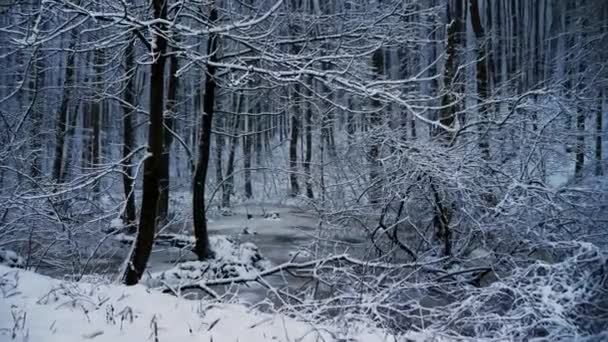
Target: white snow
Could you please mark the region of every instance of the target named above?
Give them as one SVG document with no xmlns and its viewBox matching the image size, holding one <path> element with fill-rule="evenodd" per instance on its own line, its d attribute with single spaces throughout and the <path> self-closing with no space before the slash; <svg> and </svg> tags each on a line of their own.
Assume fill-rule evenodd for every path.
<svg viewBox="0 0 608 342">
<path fill-rule="evenodd" d="M 0 265 L 5 265 L 9 267 L 23 267 L 25 263 L 22 257 L 21 257 L 15 252 L 11 250 L 0 248 Z"/>
<path fill-rule="evenodd" d="M 282 314 L 264 314 L 239 304 L 220 304 L 209 302 L 188 300 L 150 290 L 140 285 L 129 287 L 118 285 L 97 285 L 86 283 L 64 282 L 23 270 L 17 270 L 0 265 L 0 341 L 33 341 L 64 342 L 93 340 L 101 342 L 164 341 L 241 341 L 245 342 L 280 341 L 359 341 L 363 342 L 396 341 L 380 330 L 359 324 L 344 329 L 292 318 Z"/>
<path fill-rule="evenodd" d="M 166 286 L 175 287 L 181 284 L 198 280 L 207 279 L 228 278 L 251 277 L 267 269 L 271 266 L 270 262 L 262 256 L 257 246 L 249 241 L 238 245 L 232 238 L 224 236 L 212 236 L 210 239 L 210 247 L 214 254 L 214 258 L 203 261 L 193 261 L 183 262 L 168 270 L 152 274 L 147 284 L 152 287 L 161 286 Z"/>
</svg>

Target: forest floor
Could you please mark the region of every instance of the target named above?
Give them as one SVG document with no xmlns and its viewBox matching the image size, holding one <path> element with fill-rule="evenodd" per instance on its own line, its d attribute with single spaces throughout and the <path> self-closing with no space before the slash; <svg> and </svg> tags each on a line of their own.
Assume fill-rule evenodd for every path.
<svg viewBox="0 0 608 342">
<path fill-rule="evenodd" d="M 202 295 L 177 297 L 140 285 L 131 287 L 100 281 L 90 275 L 77 282 L 55 279 L 32 272 L 0 266 L 0 340 L 21 341 L 145 341 L 255 341 L 395 341 L 394 337 L 379 329 L 373 327 L 373 322 L 351 322 L 345 325 L 328 322 L 312 322 L 305 316 L 278 313 L 272 306 L 261 305 L 268 297 L 267 289 L 257 284 L 245 286 L 214 288 L 217 293 L 233 292 L 219 302 Z M 265 258 L 275 265 L 295 260 L 308 260 L 312 254 L 307 250 L 316 240 L 319 220 L 312 212 L 291 206 L 255 205 L 238 205 L 227 215 L 218 214 L 209 220 L 210 236 L 226 236 L 237 243 L 255 243 Z M 148 271 L 153 274 L 168 270 L 181 262 L 195 260 L 195 256 L 186 248 L 156 246 L 149 263 Z M 306 279 L 287 277 L 277 274 L 265 278 L 266 282 L 277 288 L 305 286 Z M 185 222 L 179 222 L 165 230 L 187 234 Z M 129 247 L 119 243 L 121 251 L 116 256 L 126 253 Z"/>
<path fill-rule="evenodd" d="M 360 322 L 347 330 L 328 324 L 307 321 L 304 317 L 290 317 L 280 313 L 265 314 L 238 304 L 226 304 L 209 301 L 192 301 L 151 290 L 141 285 L 129 287 L 121 285 L 62 281 L 28 271 L 0 266 L 0 341 L 39 341 L 54 342 L 109 341 L 113 342 L 132 341 L 153 341 L 157 342 L 172 341 L 244 341 L 253 342 L 276 341 L 359 341 L 371 342 L 396 340 L 382 331 Z"/>
</svg>

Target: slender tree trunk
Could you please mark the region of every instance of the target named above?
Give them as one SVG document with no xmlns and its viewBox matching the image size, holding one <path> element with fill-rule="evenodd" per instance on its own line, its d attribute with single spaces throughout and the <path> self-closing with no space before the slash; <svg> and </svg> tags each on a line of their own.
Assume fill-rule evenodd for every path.
<svg viewBox="0 0 608 342">
<path fill-rule="evenodd" d="M 298 103 L 299 99 L 299 93 L 300 89 L 299 85 L 296 85 L 291 99 L 294 104 L 294 109 L 290 109 L 291 113 L 291 130 L 289 146 L 289 159 L 291 192 L 291 196 L 294 197 L 298 195 L 300 191 L 297 176 L 297 162 L 298 158 L 297 153 L 297 148 L 299 133 L 299 108 L 300 104 Z"/>
<path fill-rule="evenodd" d="M 77 98 L 69 116 L 69 120 L 65 134 L 65 141 L 64 158 L 63 165 L 61 168 L 61 177 L 60 175 L 61 182 L 65 181 L 69 175 L 70 167 L 72 164 L 72 150 L 74 143 L 74 135 L 78 121 L 80 102 Z"/>
<path fill-rule="evenodd" d="M 376 137 L 376 132 L 373 133 L 371 144 L 368 156 L 369 157 L 370 165 L 369 176 L 371 185 L 369 197 L 371 204 L 378 204 L 382 195 L 382 187 L 380 175 L 381 168 L 381 164 L 379 160 L 380 156 L 380 137 Z M 376 98 L 372 98 L 372 107 L 374 110 L 370 115 L 369 121 L 372 130 L 376 130 L 381 124 L 382 117 L 381 104 Z M 384 53 L 383 49 L 379 49 L 374 52 L 372 59 L 372 63 L 376 73 L 376 77 L 380 78 L 384 69 Z"/>
<path fill-rule="evenodd" d="M 41 93 L 45 83 L 45 69 L 44 57 L 39 51 L 35 51 L 36 61 L 34 65 L 34 69 L 31 87 L 35 93 L 32 96 L 32 124 L 30 133 L 31 141 L 31 146 L 30 144 L 32 162 L 30 168 L 30 174 L 32 178 L 37 178 L 42 174 L 41 153 L 42 147 L 41 136 L 41 132 L 43 117 L 43 113 L 44 107 Z"/>
<path fill-rule="evenodd" d="M 585 114 L 583 109 L 579 108 L 576 120 L 576 137 L 575 160 L 575 176 L 580 178 L 584 166 L 585 160 Z"/>
<path fill-rule="evenodd" d="M 135 140 L 134 135 L 133 118 L 135 111 L 129 106 L 135 106 L 135 100 L 136 88 L 135 90 L 136 70 L 134 61 L 135 55 L 133 40 L 126 46 L 125 59 L 125 70 L 127 82 L 123 95 L 124 104 L 122 105 L 123 115 L 123 139 L 122 156 L 124 160 L 122 168 L 123 170 L 123 187 L 125 199 L 125 210 L 123 216 L 123 222 L 129 234 L 134 234 L 136 231 L 136 213 L 134 187 L 133 173 L 131 165 L 133 159 L 130 155 L 134 148 Z"/>
<path fill-rule="evenodd" d="M 580 178 L 582 175 L 583 168 L 585 163 L 585 155 L 586 113 L 586 109 L 579 99 L 576 118 L 576 134 L 575 157 L 575 177 Z M 577 61 L 578 65 L 577 89 L 576 90 L 578 96 L 582 96 L 585 91 L 584 81 L 586 68 L 586 62 L 579 58 Z M 581 49 L 586 39 L 586 35 L 585 31 L 586 27 L 584 18 L 579 18 L 575 24 L 581 34 L 578 38 L 580 42 L 576 45 Z M 582 8 L 583 4 L 583 0 L 576 0 L 576 8 Z"/>
<path fill-rule="evenodd" d="M 600 94 L 598 102 L 598 107 L 596 113 L 596 131 L 595 154 L 596 163 L 595 176 L 603 176 L 603 158 L 602 145 L 603 141 L 602 137 L 603 131 L 603 107 L 604 99 L 603 94 Z"/>
<path fill-rule="evenodd" d="M 243 156 L 244 178 L 244 184 L 245 196 L 248 200 L 253 197 L 252 193 L 251 170 L 251 163 L 253 151 L 252 152 L 253 142 L 254 136 L 253 135 L 255 130 L 251 116 L 247 116 L 245 128 L 245 134 L 243 138 Z"/>
<path fill-rule="evenodd" d="M 236 115 L 233 116 L 233 126 L 230 133 L 232 134 L 231 143 L 228 159 L 226 174 L 223 185 L 222 194 L 222 207 L 230 207 L 230 202 L 231 196 L 234 190 L 234 170 L 236 151 L 238 144 L 239 127 L 241 119 L 239 114 L 242 110 L 243 94 L 235 95 L 235 111 Z"/>
<path fill-rule="evenodd" d="M 174 53 L 170 59 L 170 72 L 167 96 L 167 109 L 165 113 L 164 122 L 165 128 L 164 132 L 163 151 L 161 159 L 160 178 L 160 198 L 158 208 L 158 214 L 160 224 L 166 224 L 169 208 L 170 176 L 170 158 L 171 148 L 173 141 L 173 136 L 170 130 L 174 130 L 175 117 L 177 116 L 177 95 L 179 84 L 179 80 L 176 74 L 179 68 L 179 61 Z"/>
<path fill-rule="evenodd" d="M 224 181 L 223 174 L 223 166 L 222 162 L 223 156 L 223 152 L 225 144 L 224 140 L 224 136 L 220 134 L 215 134 L 215 147 L 216 145 L 215 153 L 216 151 L 215 160 L 216 180 L 216 184 L 222 188 L 222 197 L 226 186 Z M 222 127 L 222 128 L 226 127 L 226 124 L 222 125 L 219 123 L 227 121 L 219 117 L 216 121 L 217 124 L 216 127 Z M 220 203 L 220 208 L 223 201 L 223 197 Z"/>
<path fill-rule="evenodd" d="M 57 116 L 56 134 L 55 141 L 55 151 L 52 170 L 52 176 L 56 183 L 62 183 L 62 168 L 64 163 L 65 143 L 66 135 L 68 127 L 68 111 L 70 102 L 73 96 L 75 63 L 75 52 L 78 36 L 76 30 L 73 30 L 70 35 L 70 42 L 67 54 L 64 72 L 64 85 L 62 98 Z"/>
<path fill-rule="evenodd" d="M 304 170 L 306 177 L 306 194 L 308 198 L 312 199 L 314 198 L 313 189 L 312 176 L 311 171 L 312 149 L 312 106 L 309 102 L 306 105 L 305 132 L 306 144 L 306 152 L 304 165 Z M 311 95 L 309 92 L 307 96 L 311 102 Z M 312 86 L 312 82 L 310 82 L 310 86 Z"/>
<path fill-rule="evenodd" d="M 126 285 L 134 285 L 138 283 L 144 272 L 152 249 L 157 220 L 156 216 L 159 197 L 161 156 L 163 151 L 163 118 L 165 55 L 167 42 L 163 34 L 154 33 L 156 43 L 153 47 L 152 54 L 155 59 L 151 66 L 150 87 L 150 120 L 148 136 L 148 156 L 144 164 L 143 194 L 138 231 L 134 249 L 124 277 Z M 166 8 L 164 0 L 153 0 L 154 18 L 164 21 L 166 17 Z"/>
<path fill-rule="evenodd" d="M 262 165 L 262 160 L 263 144 L 264 138 L 265 140 L 266 133 L 263 128 L 263 121 L 264 117 L 260 116 L 262 112 L 262 108 L 261 101 L 257 101 L 255 108 L 256 117 L 254 121 L 255 125 L 255 158 L 256 166 L 259 167 Z"/>
<path fill-rule="evenodd" d="M 451 6 L 450 11 L 448 11 L 450 23 L 447 29 L 447 42 L 446 53 L 447 57 L 444 69 L 444 85 L 446 89 L 446 93 L 442 98 L 441 103 L 442 107 L 440 111 L 440 116 L 439 120 L 442 125 L 450 128 L 454 126 L 455 116 L 457 109 L 454 104 L 456 97 L 454 96 L 455 86 L 455 80 L 457 65 L 457 51 L 460 44 L 462 28 L 462 18 L 463 12 L 461 0 L 454 0 L 450 2 Z M 452 134 L 447 131 L 441 131 L 439 134 L 444 143 L 449 143 L 452 138 Z"/>
<path fill-rule="evenodd" d="M 208 168 L 212 122 L 214 111 L 216 83 L 215 79 L 216 67 L 207 63 L 207 70 L 203 108 L 204 113 L 201 118 L 201 128 L 199 140 L 199 154 L 194 176 L 193 187 L 193 214 L 195 242 L 195 252 L 200 260 L 202 260 L 210 256 L 209 242 L 206 218 L 205 195 L 205 185 Z M 207 52 L 210 56 L 209 61 L 214 64 L 217 60 L 218 38 L 216 34 L 211 33 L 208 40 L 207 48 Z M 218 13 L 214 4 L 212 2 L 210 12 L 209 20 L 212 25 L 217 21 Z"/>
<path fill-rule="evenodd" d="M 91 149 L 92 147 L 91 156 L 91 166 L 98 166 L 100 162 L 101 144 L 101 125 L 103 104 L 101 98 L 95 98 L 93 105 L 93 109 L 91 113 L 92 117 L 92 125 L 93 131 Z M 95 86 L 94 88 L 98 90 L 98 94 L 101 94 L 103 88 L 102 81 L 102 73 L 103 53 L 101 49 L 96 49 L 94 61 Z M 93 187 L 95 194 L 98 194 L 100 189 L 100 183 L 98 180 Z"/>
<path fill-rule="evenodd" d="M 487 122 L 489 121 L 489 106 L 488 102 L 490 95 L 488 79 L 488 69 L 487 65 L 489 60 L 485 53 L 485 34 L 482 24 L 477 0 L 469 0 L 470 8 L 470 14 L 471 22 L 476 38 L 477 61 L 476 63 L 477 88 L 479 99 L 479 114 L 480 125 L 479 140 L 478 144 L 480 149 L 483 160 L 490 160 L 489 132 L 487 132 L 489 126 Z"/>
</svg>

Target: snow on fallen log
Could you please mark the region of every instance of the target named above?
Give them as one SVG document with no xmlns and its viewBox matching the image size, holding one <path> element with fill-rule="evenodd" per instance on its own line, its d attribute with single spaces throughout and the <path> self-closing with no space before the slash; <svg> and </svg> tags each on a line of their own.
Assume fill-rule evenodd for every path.
<svg viewBox="0 0 608 342">
<path fill-rule="evenodd" d="M 152 274 L 147 283 L 151 287 L 162 286 L 173 287 L 184 283 L 188 283 L 205 279 L 221 279 L 247 277 L 252 277 L 268 269 L 271 265 L 270 261 L 263 257 L 256 245 L 250 242 L 238 244 L 232 239 L 226 236 L 212 236 L 210 239 L 210 248 L 213 253 L 212 258 L 202 261 L 191 261 L 183 262 L 168 270 Z M 182 239 L 173 237 L 173 239 L 168 239 L 172 245 L 177 241 L 185 241 Z"/>
<path fill-rule="evenodd" d="M 4 265 L 10 267 L 23 267 L 25 264 L 24 259 L 21 257 L 15 252 L 11 250 L 0 248 L 0 265 Z"/>
</svg>

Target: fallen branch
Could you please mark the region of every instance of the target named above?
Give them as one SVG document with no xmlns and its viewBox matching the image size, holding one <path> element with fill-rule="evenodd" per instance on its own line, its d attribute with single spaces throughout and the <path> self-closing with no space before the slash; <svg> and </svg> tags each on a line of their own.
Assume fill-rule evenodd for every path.
<svg viewBox="0 0 608 342">
<path fill-rule="evenodd" d="M 440 258 L 424 263 L 414 263 L 394 264 L 379 262 L 369 262 L 353 258 L 345 254 L 340 254 L 321 259 L 313 260 L 301 263 L 287 262 L 260 272 L 254 275 L 220 279 L 203 280 L 192 283 L 179 286 L 178 291 L 193 289 L 200 289 L 206 292 L 210 286 L 227 285 L 252 282 L 257 281 L 265 277 L 284 271 L 291 275 L 291 270 L 304 269 L 317 269 L 325 264 L 337 262 L 345 262 L 359 267 L 372 268 L 387 270 L 418 268 L 423 268 L 429 272 L 438 273 L 445 273 L 444 270 L 428 267 L 428 266 L 445 260 L 447 258 Z M 167 293 L 175 292 L 174 289 L 165 288 L 162 292 Z"/>
</svg>

